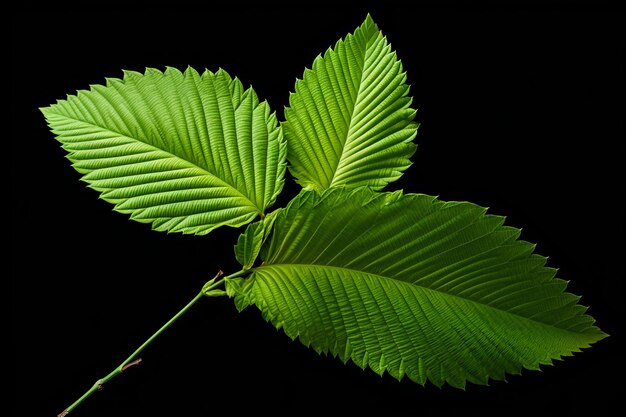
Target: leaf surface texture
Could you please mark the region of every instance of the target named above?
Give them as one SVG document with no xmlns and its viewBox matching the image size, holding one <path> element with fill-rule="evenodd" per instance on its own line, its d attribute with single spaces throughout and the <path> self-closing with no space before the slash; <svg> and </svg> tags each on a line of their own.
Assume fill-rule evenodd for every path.
<svg viewBox="0 0 626 417">
<path fill-rule="evenodd" d="M 566 282 L 555 277 L 556 270 L 545 266 L 546 258 L 533 253 L 534 245 L 518 239 L 520 230 L 502 225 L 505 218 L 487 214 L 484 208 L 465 202 L 443 202 L 427 195 L 394 193 L 376 193 L 366 188 L 353 190 L 336 189 L 321 194 L 304 191 L 276 216 L 272 234 L 265 244 L 263 264 L 246 279 L 230 282 L 229 294 L 235 294 L 238 309 L 253 304 L 277 327 L 319 352 L 329 353 L 381 374 L 386 371 L 398 379 L 406 376 L 421 384 L 429 380 L 438 386 L 446 382 L 455 387 L 463 387 L 467 381 L 486 385 L 488 378 L 504 379 L 506 373 L 517 374 L 523 367 L 533 369 L 580 350 L 605 337 L 577 302 L 579 298 L 565 291 Z"/>
<path fill-rule="evenodd" d="M 286 155 L 286 144 L 276 118 L 265 101 L 261 103 L 252 88 L 245 89 L 238 79 L 233 79 L 224 71 L 199 73 L 189 67 L 184 73 L 169 67 L 165 72 L 147 68 L 145 74 L 126 72 L 123 80 L 108 78 L 106 86 L 97 85 L 42 110 L 52 130 L 68 153 L 68 157 L 90 186 L 101 193 L 103 199 L 114 204 L 117 211 L 130 214 L 132 219 L 145 223 L 151 223 L 154 229 L 161 231 L 204 234 L 221 225 L 240 226 L 262 216 L 282 189 Z"/>
<path fill-rule="evenodd" d="M 415 145 L 411 142 L 417 132 L 417 124 L 412 122 L 416 111 L 410 108 L 411 98 L 407 96 L 409 89 L 401 63 L 369 15 L 362 25 L 313 62 L 312 68 L 305 70 L 303 78 L 296 81 L 295 92 L 290 95 L 289 107 L 285 109 L 286 121 L 282 124 L 288 143 L 288 157 L 292 174 L 303 187 L 320 191 L 336 186 L 368 186 L 378 190 L 397 179 L 410 164 L 409 157 L 415 152 Z"/>
</svg>

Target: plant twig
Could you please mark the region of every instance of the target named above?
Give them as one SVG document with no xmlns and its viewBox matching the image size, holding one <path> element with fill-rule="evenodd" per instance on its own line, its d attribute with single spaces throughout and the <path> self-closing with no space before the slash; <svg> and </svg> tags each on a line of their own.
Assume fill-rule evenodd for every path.
<svg viewBox="0 0 626 417">
<path fill-rule="evenodd" d="M 106 383 L 129 368 L 142 362 L 138 355 L 155 339 L 181 316 L 187 311 L 200 299 L 205 295 L 205 292 L 221 285 L 227 277 L 223 277 L 223 272 L 219 271 L 215 277 L 209 283 L 209 285 L 205 285 L 202 291 L 198 294 L 184 307 L 177 313 L 150 337 L 125 360 L 105 377 L 97 380 L 89 390 L 87 391 L 73 403 L 59 414 L 57 417 L 65 417 L 86 399 L 95 392 L 101 390 Z M 222 279 L 216 281 L 217 277 Z"/>
</svg>

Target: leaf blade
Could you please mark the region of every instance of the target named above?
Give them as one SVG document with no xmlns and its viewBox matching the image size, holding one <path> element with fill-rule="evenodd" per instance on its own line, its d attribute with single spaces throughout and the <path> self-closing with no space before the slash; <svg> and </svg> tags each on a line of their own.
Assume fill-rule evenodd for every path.
<svg viewBox="0 0 626 417">
<path fill-rule="evenodd" d="M 286 121 L 282 123 L 289 146 L 288 157 L 292 174 L 303 187 L 320 192 L 331 187 L 340 186 L 358 187 L 367 185 L 375 189 L 381 189 L 388 183 L 396 180 L 410 164 L 409 158 L 415 152 L 415 145 L 411 142 L 416 134 L 418 124 L 412 122 L 416 112 L 410 108 L 411 100 L 408 96 L 408 87 L 402 65 L 369 15 L 365 21 L 355 32 L 315 59 L 311 70 L 306 70 L 302 79 L 296 82 L 295 93 L 290 95 L 290 106 L 285 109 Z"/>
<path fill-rule="evenodd" d="M 83 91 L 42 110 L 53 132 L 68 152 L 68 157 L 91 187 L 102 193 L 102 198 L 115 205 L 115 210 L 131 214 L 132 219 L 151 224 L 155 230 L 174 232 L 204 234 L 221 225 L 238 226 L 248 223 L 272 204 L 282 188 L 285 167 L 286 145 L 276 119 L 265 102 L 260 102 L 252 89 L 245 90 L 238 79 L 233 79 L 223 70 L 213 73 L 207 71 L 201 75 L 190 68 L 183 73 L 169 67 L 164 73 L 149 68 L 144 75 L 127 71 L 123 80 L 107 79 L 107 86 L 92 86 L 91 91 Z"/>
<path fill-rule="evenodd" d="M 416 382 L 425 383 L 427 379 L 437 385 L 447 383 L 462 388 L 466 381 L 485 385 L 489 378 L 504 379 L 505 373 L 519 373 L 522 367 L 533 369 L 580 350 L 605 337 L 582 307 L 576 304 L 578 297 L 564 292 L 565 282 L 554 278 L 555 270 L 545 267 L 545 258 L 532 254 L 533 246 L 517 239 L 519 231 L 502 225 L 502 218 L 485 214 L 485 210 L 468 203 L 444 203 L 425 195 L 377 194 L 365 189 L 351 191 L 337 190 L 318 196 L 311 192 L 303 193 L 276 219 L 264 262 L 236 295 L 239 309 L 254 303 L 275 326 L 320 352 L 331 353 L 345 361 L 350 359 L 362 367 L 368 366 L 378 373 L 387 372 L 399 379 L 405 374 Z M 421 240 L 409 238 L 420 231 Z M 364 257 L 364 248 L 373 248 Z"/>
<path fill-rule="evenodd" d="M 244 233 L 239 236 L 235 249 L 236 260 L 241 264 L 244 270 L 248 270 L 253 266 L 261 247 L 265 231 L 265 226 L 264 222 L 257 222 L 249 225 Z"/>
<path fill-rule="evenodd" d="M 242 265 L 244 271 L 251 269 L 260 254 L 263 244 L 269 236 L 269 232 L 277 215 L 282 210 L 280 208 L 268 214 L 265 218 L 260 221 L 250 224 L 246 229 L 239 237 L 234 249 L 237 261 Z"/>
</svg>

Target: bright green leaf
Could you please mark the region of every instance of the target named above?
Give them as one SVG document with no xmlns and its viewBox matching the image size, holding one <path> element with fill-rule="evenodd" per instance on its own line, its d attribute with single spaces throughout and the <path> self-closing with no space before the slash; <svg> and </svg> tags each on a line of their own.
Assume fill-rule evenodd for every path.
<svg viewBox="0 0 626 417">
<path fill-rule="evenodd" d="M 233 79 L 224 71 L 198 73 L 190 68 L 183 73 L 170 67 L 164 73 L 148 68 L 144 74 L 125 72 L 124 80 L 108 79 L 106 87 L 97 85 L 42 110 L 52 130 L 67 151 L 69 159 L 91 187 L 102 193 L 103 199 L 114 204 L 117 211 L 130 214 L 132 219 L 152 225 L 154 229 L 161 231 L 204 234 L 221 225 L 240 226 L 263 214 L 274 201 L 282 188 L 285 167 L 286 145 L 276 119 L 266 102 L 260 102 L 252 88 L 245 90 L 238 79 Z"/>
<path fill-rule="evenodd" d="M 263 241 L 265 226 L 265 222 L 261 221 L 248 225 L 246 231 L 239 236 L 238 241 L 235 247 L 235 255 L 238 262 L 242 265 L 244 270 L 250 269 L 253 265 L 257 257 Z"/>
<path fill-rule="evenodd" d="M 248 270 L 252 267 L 262 245 L 264 233 L 264 223 L 261 221 L 248 225 L 245 232 L 240 235 L 235 246 L 235 255 L 238 262 L 242 265 L 244 270 Z"/>
<path fill-rule="evenodd" d="M 404 170 L 410 166 L 409 157 L 415 152 L 415 145 L 411 142 L 416 134 L 417 124 L 412 122 L 416 111 L 410 108 L 411 98 L 407 96 L 409 89 L 401 63 L 369 15 L 356 31 L 337 43 L 334 48 L 314 60 L 311 70 L 305 70 L 303 79 L 296 82 L 295 92 L 290 97 L 290 107 L 285 109 L 286 121 L 282 124 L 288 143 L 288 156 L 291 172 L 303 187 L 319 191 L 342 185 L 351 187 L 366 186 L 378 189 L 399 178 Z"/>
<path fill-rule="evenodd" d="M 235 255 L 238 262 L 243 266 L 243 270 L 248 270 L 252 267 L 258 256 L 263 244 L 268 236 L 276 216 L 282 209 L 279 209 L 269 214 L 261 221 L 250 224 L 243 233 L 239 236 L 237 244 L 235 246 Z"/>
<path fill-rule="evenodd" d="M 429 380 L 438 385 L 445 383 L 462 388 L 467 381 L 486 385 L 488 378 L 504 379 L 506 373 L 519 373 L 522 367 L 533 369 L 586 347 L 605 337 L 577 302 L 580 297 L 564 292 L 567 282 L 554 278 L 556 270 L 545 266 L 546 258 L 533 254 L 534 245 L 518 239 L 520 230 L 502 225 L 505 218 L 486 214 L 484 208 L 465 202 L 445 203 L 427 195 L 394 193 L 376 193 L 366 188 L 353 190 L 335 189 L 321 195 L 304 191 L 277 215 L 263 264 L 253 270 L 249 278 L 235 282 L 228 294 L 235 295 L 238 309 L 254 303 L 276 327 L 320 352 L 329 353 L 345 361 L 350 359 L 361 367 L 369 367 L 380 374 L 386 371 L 400 380 L 404 375 L 421 384 Z"/>
</svg>

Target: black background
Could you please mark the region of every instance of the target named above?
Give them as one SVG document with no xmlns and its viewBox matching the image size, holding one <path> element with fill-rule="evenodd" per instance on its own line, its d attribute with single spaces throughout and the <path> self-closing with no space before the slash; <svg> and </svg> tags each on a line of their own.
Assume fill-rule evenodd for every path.
<svg viewBox="0 0 626 417">
<path fill-rule="evenodd" d="M 510 6 L 366 5 L 343 11 L 320 6 L 297 9 L 275 6 L 224 10 L 181 3 L 164 8 L 146 7 L 142 13 L 131 12 L 121 5 L 53 13 L 23 13 L 12 17 L 12 77 L 4 79 L 11 89 L 11 194 L 9 202 L 11 234 L 11 281 L 10 294 L 11 346 L 8 379 L 14 380 L 13 409 L 16 416 L 54 416 L 118 363 L 188 301 L 217 270 L 237 271 L 232 248 L 239 231 L 223 228 L 203 237 L 160 234 L 115 212 L 81 181 L 50 132 L 37 108 L 111 77 L 121 77 L 121 69 L 142 71 L 145 67 L 224 68 L 269 101 L 280 117 L 294 83 L 316 55 L 356 28 L 370 11 L 404 63 L 421 126 L 412 168 L 390 188 L 437 195 L 446 200 L 469 200 L 508 216 L 508 224 L 523 228 L 523 239 L 538 243 L 537 252 L 550 256 L 549 264 L 557 268 L 603 329 L 613 336 L 561 363 L 486 386 L 468 386 L 465 391 L 397 381 L 316 354 L 272 328 L 254 308 L 238 314 L 229 299 L 204 299 L 142 354 L 144 362 L 106 385 L 71 415 L 82 416 L 216 415 L 228 407 L 235 416 L 263 411 L 278 415 L 353 413 L 391 415 L 515 415 L 547 411 L 583 415 L 621 407 L 623 360 L 621 354 L 624 288 L 624 67 L 623 14 L 561 3 Z M 290 176 L 278 205 L 284 205 L 298 190 Z"/>
</svg>

